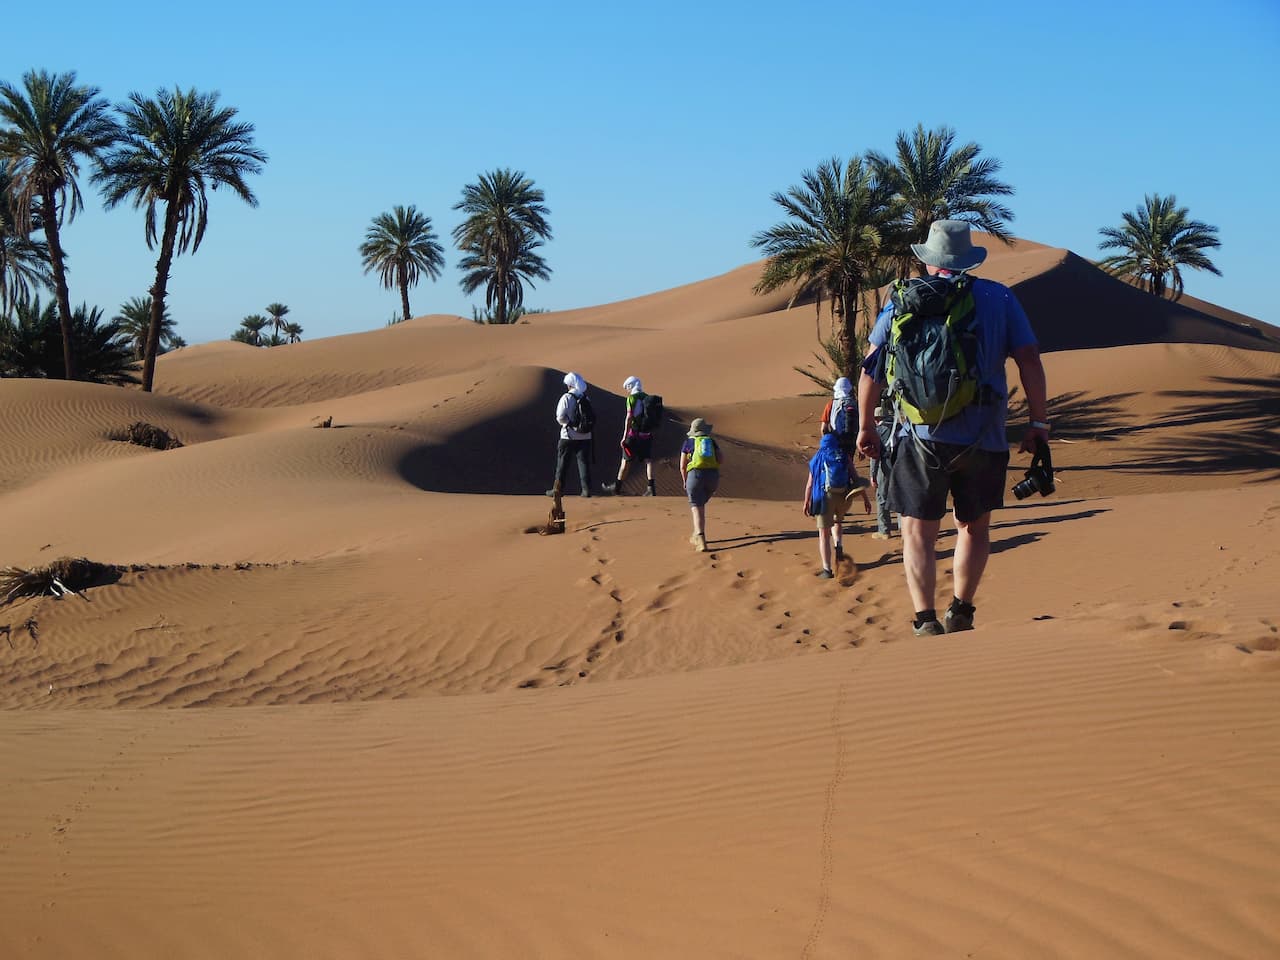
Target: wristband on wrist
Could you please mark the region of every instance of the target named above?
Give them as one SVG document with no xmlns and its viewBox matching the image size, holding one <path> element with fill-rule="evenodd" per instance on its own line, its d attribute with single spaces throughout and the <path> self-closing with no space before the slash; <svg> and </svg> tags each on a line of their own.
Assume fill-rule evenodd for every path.
<svg viewBox="0 0 1280 960">
<path fill-rule="evenodd" d="M 1051 429 L 1051 424 L 1043 421 L 1031 420 L 1030 423 L 1030 427 L 1041 430 L 1048 431 Z"/>
</svg>

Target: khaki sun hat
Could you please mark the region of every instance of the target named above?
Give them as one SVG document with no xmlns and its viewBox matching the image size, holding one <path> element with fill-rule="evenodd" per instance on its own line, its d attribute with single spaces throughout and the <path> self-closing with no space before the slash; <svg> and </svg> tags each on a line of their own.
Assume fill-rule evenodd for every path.
<svg viewBox="0 0 1280 960">
<path fill-rule="evenodd" d="M 951 220 L 940 220 L 931 224 L 926 244 L 911 244 L 912 251 L 921 262 L 945 270 L 960 272 L 975 268 L 985 260 L 987 253 L 986 248 L 973 245 L 970 232 L 970 226 L 967 222 Z"/>
<path fill-rule="evenodd" d="M 692 422 L 687 437 L 705 436 L 710 435 L 714 426 L 701 418 L 695 418 Z"/>
</svg>

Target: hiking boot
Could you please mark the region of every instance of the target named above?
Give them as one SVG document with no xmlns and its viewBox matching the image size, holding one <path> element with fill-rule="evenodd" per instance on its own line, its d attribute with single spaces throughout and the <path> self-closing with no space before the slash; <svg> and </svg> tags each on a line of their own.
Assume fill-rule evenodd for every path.
<svg viewBox="0 0 1280 960">
<path fill-rule="evenodd" d="M 601 488 L 603 493 L 610 496 L 617 495 L 619 492 L 617 481 L 612 483 L 604 483 Z"/>
<path fill-rule="evenodd" d="M 642 496 L 645 497 L 656 497 L 656 490 L 652 487 L 647 487 Z"/>
<path fill-rule="evenodd" d="M 580 498 L 590 498 L 593 496 L 589 490 L 584 490 L 580 492 Z"/>
<path fill-rule="evenodd" d="M 964 604 L 954 601 L 944 615 L 943 622 L 947 634 L 966 631 L 974 629 L 974 607 L 968 604 Z"/>
<path fill-rule="evenodd" d="M 707 552 L 708 549 L 706 539 L 704 534 L 695 534 L 693 540 L 694 547 L 697 552 Z"/>
<path fill-rule="evenodd" d="M 915 636 L 936 636 L 943 635 L 947 632 L 941 623 L 934 619 L 917 624 L 913 624 L 913 631 Z"/>
<path fill-rule="evenodd" d="M 553 488 L 545 491 L 545 496 L 549 498 L 553 498 L 560 492 Z"/>
<path fill-rule="evenodd" d="M 820 579 L 834 579 L 834 572 L 828 569 L 824 569 L 815 575 Z"/>
</svg>

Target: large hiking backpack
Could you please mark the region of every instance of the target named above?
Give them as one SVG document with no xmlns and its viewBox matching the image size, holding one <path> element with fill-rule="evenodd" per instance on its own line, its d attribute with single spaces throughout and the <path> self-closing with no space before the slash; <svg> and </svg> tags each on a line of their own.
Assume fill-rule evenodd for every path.
<svg viewBox="0 0 1280 960">
<path fill-rule="evenodd" d="M 633 414 L 632 421 L 635 431 L 640 434 L 651 434 L 657 430 L 662 422 L 664 412 L 663 399 L 660 395 L 650 395 L 641 393 L 637 398 L 636 406 L 638 410 L 633 407 Z"/>
<path fill-rule="evenodd" d="M 830 424 L 831 432 L 835 434 L 842 449 L 846 451 L 852 450 L 856 441 L 857 427 L 857 411 L 855 403 L 852 398 L 841 398 L 833 400 L 830 416 Z"/>
<path fill-rule="evenodd" d="M 829 491 L 835 489 L 847 489 L 851 486 L 847 455 L 842 449 L 840 452 L 830 451 L 823 451 L 820 467 L 820 477 L 824 491 Z"/>
<path fill-rule="evenodd" d="M 971 278 L 963 274 L 953 280 L 931 277 L 895 282 L 892 294 L 894 313 L 886 346 L 886 379 L 894 402 L 904 419 L 913 424 L 938 425 L 979 400 L 978 336 Z"/>
<path fill-rule="evenodd" d="M 574 430 L 580 433 L 589 434 L 593 432 L 595 417 L 592 405 L 586 396 L 578 396 L 570 392 L 573 403 L 573 409 L 569 416 L 569 426 Z"/>
</svg>

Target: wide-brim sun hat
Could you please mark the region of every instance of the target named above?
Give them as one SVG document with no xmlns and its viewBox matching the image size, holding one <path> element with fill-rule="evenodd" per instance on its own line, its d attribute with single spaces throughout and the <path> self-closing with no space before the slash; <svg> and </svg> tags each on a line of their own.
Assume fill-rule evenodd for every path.
<svg viewBox="0 0 1280 960">
<path fill-rule="evenodd" d="M 924 244 L 912 244 L 911 248 L 915 256 L 925 264 L 949 271 L 960 272 L 972 269 L 983 263 L 987 255 L 986 248 L 974 245 L 971 238 L 970 226 L 967 222 L 951 220 L 940 220 L 931 224 L 927 240 Z"/>
<path fill-rule="evenodd" d="M 701 418 L 695 418 L 692 422 L 687 435 L 689 437 L 705 436 L 711 434 L 714 426 Z"/>
</svg>

